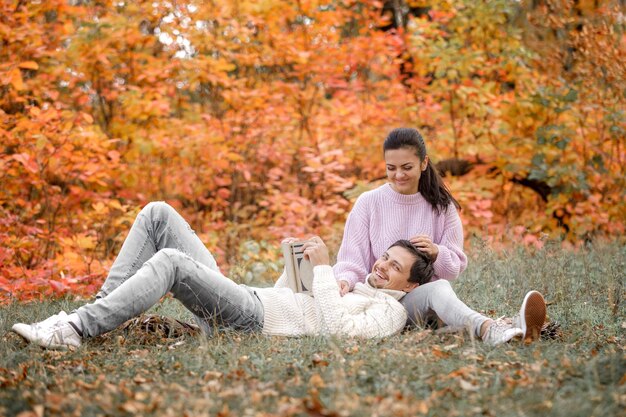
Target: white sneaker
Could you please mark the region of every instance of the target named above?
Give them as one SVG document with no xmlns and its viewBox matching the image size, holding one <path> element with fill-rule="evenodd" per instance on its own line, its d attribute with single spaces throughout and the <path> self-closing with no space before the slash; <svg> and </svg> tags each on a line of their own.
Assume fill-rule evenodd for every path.
<svg viewBox="0 0 626 417">
<path fill-rule="evenodd" d="M 497 319 L 491 323 L 482 339 L 484 343 L 494 346 L 505 343 L 513 339 L 513 338 L 522 336 L 524 333 L 522 329 L 515 327 L 511 324 L 501 319 Z"/>
<path fill-rule="evenodd" d="M 31 328 L 35 328 L 46 327 L 56 323 L 57 322 L 62 319 L 66 319 L 67 315 L 64 311 L 61 311 L 57 314 L 53 315 L 42 321 L 31 324 L 17 323 L 12 326 L 12 330 L 28 340 L 28 338 L 24 335 L 31 332 Z"/>
<path fill-rule="evenodd" d="M 29 342 L 34 343 L 45 348 L 54 349 L 59 349 L 63 350 L 72 347 L 79 347 L 81 344 L 81 337 L 70 323 L 57 315 L 56 320 L 53 320 L 53 316 L 41 322 L 30 325 L 22 323 L 18 323 L 12 326 L 12 330 L 17 333 Z"/>
<path fill-rule="evenodd" d="M 61 311 L 57 314 L 53 315 L 46 319 L 40 322 L 34 323 L 33 322 L 32 326 L 39 327 L 44 327 L 49 326 L 57 322 L 62 319 L 66 319 L 68 315 L 65 311 Z"/>
<path fill-rule="evenodd" d="M 546 318 L 546 305 L 543 296 L 537 291 L 529 291 L 526 295 L 521 306 L 519 314 L 513 317 L 513 326 L 521 328 L 524 333 L 524 342 L 532 342 L 540 338 L 542 328 Z"/>
</svg>

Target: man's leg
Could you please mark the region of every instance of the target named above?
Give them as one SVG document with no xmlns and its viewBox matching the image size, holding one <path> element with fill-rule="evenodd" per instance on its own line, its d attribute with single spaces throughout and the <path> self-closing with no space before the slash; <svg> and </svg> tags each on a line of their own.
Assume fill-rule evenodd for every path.
<svg viewBox="0 0 626 417">
<path fill-rule="evenodd" d="M 240 330 L 261 331 L 263 324 L 263 306 L 252 290 L 236 284 L 217 271 L 193 259 L 188 255 L 174 249 L 163 249 L 146 262 L 137 272 L 105 297 L 76 310 L 81 322 L 83 336 L 95 336 L 113 330 L 127 320 L 144 312 L 159 301 L 161 297 L 170 292 L 190 310 L 196 315 L 211 323 Z"/>
<path fill-rule="evenodd" d="M 138 215 L 133 224 L 114 263 L 113 264 L 105 281 L 96 298 L 103 297 L 110 293 L 138 271 L 146 261 L 152 258 L 159 250 L 167 248 L 177 249 L 199 262 L 214 270 L 219 272 L 215 259 L 188 224 L 171 206 L 163 202 L 152 202 L 145 206 Z"/>
<path fill-rule="evenodd" d="M 402 303 L 406 309 L 408 314 L 408 325 L 423 325 L 427 319 L 434 314 L 448 326 L 467 328 L 476 336 L 481 337 L 481 327 L 484 322 L 490 319 L 471 309 L 460 300 L 455 293 L 450 284 L 447 280 L 438 280 L 420 286 L 413 290 L 402 299 Z"/>
</svg>

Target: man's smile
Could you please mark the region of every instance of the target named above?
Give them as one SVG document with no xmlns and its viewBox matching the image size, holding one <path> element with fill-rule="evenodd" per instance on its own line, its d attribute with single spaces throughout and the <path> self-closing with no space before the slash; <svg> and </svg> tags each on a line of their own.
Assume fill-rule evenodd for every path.
<svg viewBox="0 0 626 417">
<path fill-rule="evenodd" d="M 377 268 L 374 271 L 374 275 L 377 281 L 385 285 L 388 283 L 389 283 L 389 278 L 385 275 Z"/>
</svg>

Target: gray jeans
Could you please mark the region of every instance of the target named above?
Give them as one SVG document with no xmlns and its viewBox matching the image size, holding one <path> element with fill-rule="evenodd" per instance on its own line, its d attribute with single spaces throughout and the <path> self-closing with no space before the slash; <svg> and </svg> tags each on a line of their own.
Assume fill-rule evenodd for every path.
<svg viewBox="0 0 626 417">
<path fill-rule="evenodd" d="M 84 336 L 92 337 L 114 329 L 129 319 L 143 313 L 159 301 L 161 297 L 170 292 L 192 312 L 204 331 L 210 331 L 210 325 L 249 331 L 260 331 L 263 326 L 263 306 L 252 288 L 237 284 L 220 273 L 214 258 L 185 220 L 170 206 L 161 201 L 147 204 L 138 215 L 94 303 L 83 306 L 76 311 L 82 322 Z"/>
<path fill-rule="evenodd" d="M 417 287 L 404 297 L 401 301 L 408 313 L 408 326 L 415 325 L 422 326 L 428 321 L 433 318 L 438 318 L 444 323 L 449 326 L 460 328 L 466 328 L 476 336 L 480 338 L 480 329 L 482 325 L 488 318 L 471 309 L 458 298 L 450 284 L 447 280 L 438 280 Z"/>
</svg>

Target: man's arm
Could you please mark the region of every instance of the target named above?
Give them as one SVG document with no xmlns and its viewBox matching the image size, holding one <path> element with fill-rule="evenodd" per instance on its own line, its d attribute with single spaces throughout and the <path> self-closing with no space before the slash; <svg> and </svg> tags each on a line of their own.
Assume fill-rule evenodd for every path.
<svg viewBox="0 0 626 417">
<path fill-rule="evenodd" d="M 406 323 L 407 317 L 404 307 L 394 299 L 382 293 L 376 292 L 372 296 L 372 300 L 363 311 L 354 313 L 348 310 L 341 298 L 339 287 L 329 263 L 328 251 L 321 238 L 317 237 L 312 239 L 303 246 L 304 252 L 314 267 L 314 274 L 312 290 L 317 312 L 320 319 L 323 334 L 330 334 L 363 337 L 382 337 L 394 334 L 400 331 Z"/>
<path fill-rule="evenodd" d="M 322 333 L 329 334 L 371 338 L 388 336 L 398 333 L 405 326 L 407 319 L 406 310 L 400 303 L 391 297 L 379 292 L 375 294 L 369 305 L 362 311 L 355 313 L 349 311 L 339 295 L 339 288 L 331 268 L 327 265 L 314 266 L 313 295 L 322 326 Z"/>
<path fill-rule="evenodd" d="M 285 270 L 283 270 L 283 272 L 274 285 L 275 288 L 290 288 L 288 284 L 288 276 Z"/>
</svg>

